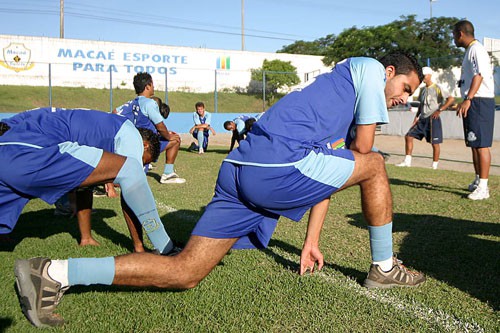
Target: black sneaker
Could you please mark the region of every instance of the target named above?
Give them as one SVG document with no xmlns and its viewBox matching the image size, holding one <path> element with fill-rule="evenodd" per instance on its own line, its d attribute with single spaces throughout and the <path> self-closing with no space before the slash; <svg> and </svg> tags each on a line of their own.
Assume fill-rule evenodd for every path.
<svg viewBox="0 0 500 333">
<path fill-rule="evenodd" d="M 23 313 L 32 324 L 37 327 L 50 327 L 63 325 L 64 321 L 62 317 L 54 312 L 64 293 L 70 287 L 61 288 L 61 284 L 51 278 L 48 274 L 48 268 L 51 264 L 51 260 L 47 258 L 39 258 L 41 257 L 27 260 L 16 260 L 15 267 L 16 284 L 19 296 L 19 300 Z"/>
<path fill-rule="evenodd" d="M 363 286 L 367 288 L 390 288 L 398 286 L 411 287 L 415 287 L 425 282 L 426 278 L 422 273 L 416 271 L 412 271 L 405 267 L 400 260 L 393 256 L 393 266 L 391 270 L 387 272 L 382 271 L 378 265 L 371 265 L 368 275 L 364 282 Z"/>
</svg>

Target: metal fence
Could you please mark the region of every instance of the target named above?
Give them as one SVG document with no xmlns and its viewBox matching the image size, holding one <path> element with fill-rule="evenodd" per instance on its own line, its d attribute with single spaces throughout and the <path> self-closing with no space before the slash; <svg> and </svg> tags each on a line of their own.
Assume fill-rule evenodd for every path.
<svg viewBox="0 0 500 333">
<path fill-rule="evenodd" d="M 181 68 L 172 69 L 159 67 L 151 70 L 156 92 L 167 104 L 181 104 L 174 99 L 179 96 L 202 94 L 210 108 L 214 112 L 263 112 L 268 106 L 270 91 L 274 89 L 267 81 L 266 77 L 271 74 L 298 75 L 302 85 L 313 79 L 316 75 L 321 74 L 319 70 L 307 73 L 278 72 L 262 71 L 262 81 L 251 81 L 251 71 L 216 69 L 216 70 Z M 148 70 L 147 66 L 127 66 L 99 67 L 88 65 L 87 67 L 75 66 L 75 64 L 37 63 L 37 72 L 21 72 L 4 77 L 1 84 L 48 87 L 47 105 L 60 107 L 61 103 L 56 94 L 63 89 L 71 89 L 76 87 L 97 88 L 101 90 L 98 94 L 88 97 L 94 101 L 90 105 L 99 105 L 103 109 L 113 110 L 117 106 L 123 104 L 126 100 L 131 98 L 129 90 L 133 90 L 133 77 L 138 72 Z M 228 97 L 231 93 L 252 96 L 252 101 L 247 110 L 235 110 L 234 102 Z M 280 92 L 284 95 L 294 87 L 284 87 Z M 124 93 L 129 96 L 124 98 Z M 172 94 L 174 92 L 182 94 Z M 176 110 L 181 112 L 186 110 Z"/>
</svg>

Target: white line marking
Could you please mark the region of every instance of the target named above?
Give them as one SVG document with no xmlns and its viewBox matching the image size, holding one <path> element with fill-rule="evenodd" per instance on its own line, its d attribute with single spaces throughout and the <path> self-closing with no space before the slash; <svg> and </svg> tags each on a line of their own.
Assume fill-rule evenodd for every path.
<svg viewBox="0 0 500 333">
<path fill-rule="evenodd" d="M 347 289 L 367 298 L 374 300 L 381 303 L 387 304 L 398 310 L 402 311 L 425 321 L 437 324 L 445 330 L 453 332 L 484 332 L 484 329 L 478 324 L 474 322 L 465 322 L 454 316 L 448 314 L 441 310 L 436 310 L 414 301 L 404 301 L 390 295 L 384 294 L 382 290 L 370 290 L 361 286 L 354 280 L 342 274 L 335 271 L 327 272 L 324 267 L 321 272 L 316 272 L 312 275 L 308 275 L 312 278 L 321 278 L 329 282 L 336 283 L 340 283 L 347 286 Z M 273 249 L 289 261 L 296 262 L 297 258 L 292 257 L 289 253 L 280 251 L 279 248 L 273 247 Z"/>
<path fill-rule="evenodd" d="M 385 294 L 380 290 L 370 290 L 361 286 L 354 280 L 346 276 L 335 271 L 327 273 L 325 267 L 323 270 L 308 276 L 325 279 L 323 280 L 334 283 L 340 283 L 347 286 L 347 289 L 365 297 L 381 303 L 387 304 L 398 310 L 402 311 L 425 321 L 437 324 L 447 331 L 456 332 L 474 332 L 483 333 L 484 329 L 478 324 L 474 322 L 465 322 L 454 316 L 448 314 L 441 310 L 436 310 L 413 301 L 409 301 L 405 302 L 397 298 Z M 291 256 L 288 252 L 280 251 L 282 249 L 275 247 L 269 247 L 289 261 L 296 262 L 298 258 Z M 160 202 L 156 201 L 157 207 L 169 213 L 178 212 L 178 210 Z M 195 215 L 186 214 L 186 218 L 196 219 Z"/>
</svg>

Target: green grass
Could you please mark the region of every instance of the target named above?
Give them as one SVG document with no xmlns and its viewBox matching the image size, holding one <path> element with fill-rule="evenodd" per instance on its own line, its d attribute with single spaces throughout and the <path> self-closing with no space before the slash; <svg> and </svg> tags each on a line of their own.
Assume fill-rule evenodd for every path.
<svg viewBox="0 0 500 333">
<path fill-rule="evenodd" d="M 110 111 L 110 93 L 108 89 L 81 88 L 61 87 L 52 87 L 52 105 L 55 107 L 78 108 L 86 108 L 106 111 Z M 49 87 L 15 86 L 0 85 L 0 95 L 2 98 L 0 102 L 0 112 L 15 112 L 22 111 L 39 107 L 45 107 L 49 105 Z M 227 93 L 219 92 L 217 96 L 218 100 L 218 112 L 254 113 L 263 111 L 261 96 L 256 96 L 233 93 Z M 173 112 L 193 112 L 195 103 L 199 101 L 203 101 L 208 111 L 214 111 L 214 93 L 208 93 L 169 92 L 168 98 L 168 102 Z M 126 89 L 113 89 L 113 108 L 121 105 L 125 102 L 135 97 L 135 91 Z M 156 95 L 164 100 L 165 93 L 161 91 L 156 91 Z"/>
<path fill-rule="evenodd" d="M 492 199 L 478 202 L 467 200 L 465 188 L 473 174 L 440 170 L 430 173 L 425 169 L 387 166 L 394 198 L 394 249 L 407 265 L 426 274 L 429 280 L 417 289 L 366 290 L 360 286 L 370 265 L 368 233 L 360 211 L 359 188 L 352 188 L 334 195 L 326 220 L 320 246 L 327 263 L 321 272 L 302 277 L 297 274 L 307 215 L 299 224 L 282 217 L 268 249 L 232 251 L 198 287 L 184 292 L 96 286 L 71 288 L 58 308 L 67 321 L 66 326 L 52 331 L 85 332 L 407 332 L 498 332 L 500 325 L 499 256 L 500 250 L 500 177 L 492 176 L 490 180 Z M 36 332 L 21 313 L 14 289 L 14 259 L 41 256 L 60 258 L 88 256 L 99 257 L 129 253 L 132 247 L 117 199 L 96 198 L 93 219 L 93 233 L 102 246 L 82 248 L 77 246 L 78 233 L 75 219 L 53 216 L 53 207 L 35 199 L 27 205 L 12 235 L 20 242 L 0 251 L 0 331 L 11 332 Z M 160 185 L 158 181 L 162 163 L 148 177 L 157 202 L 160 215 L 168 231 L 175 240 L 185 242 L 212 195 L 219 165 L 225 156 L 226 147 L 218 147 L 202 156 L 181 150 L 176 167 L 178 172 L 188 183 L 180 185 Z M 203 169 L 196 166 L 202 160 Z"/>
</svg>

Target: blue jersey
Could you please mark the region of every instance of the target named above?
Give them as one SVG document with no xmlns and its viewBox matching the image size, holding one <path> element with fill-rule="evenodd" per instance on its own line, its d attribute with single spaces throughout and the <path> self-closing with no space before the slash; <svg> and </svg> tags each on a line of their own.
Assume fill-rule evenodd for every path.
<svg viewBox="0 0 500 333">
<path fill-rule="evenodd" d="M 102 149 L 109 152 L 115 152 L 115 145 L 114 140 L 115 136 L 122 125 L 127 119 L 123 117 L 108 114 L 97 110 L 77 109 L 73 109 L 69 110 L 57 108 L 40 108 L 20 113 L 13 117 L 2 121 L 6 123 L 12 128 L 0 137 L 0 143 L 13 142 L 17 142 L 42 147 L 46 147 L 65 142 L 78 142 L 79 144 Z"/>
<path fill-rule="evenodd" d="M 146 128 L 151 130 L 155 133 L 157 133 L 157 129 L 151 121 L 141 110 L 139 102 L 139 97 L 131 100 L 117 108 L 116 109 L 117 114 L 127 118 L 138 128 Z"/>
<path fill-rule="evenodd" d="M 236 129 L 239 135 L 246 134 L 246 132 L 245 121 L 251 118 L 250 116 L 245 115 L 241 115 L 233 120 L 236 126 Z"/>
<path fill-rule="evenodd" d="M 293 92 L 284 97 L 266 112 L 262 116 L 254 125 L 246 140 L 241 142 L 239 147 L 228 155 L 226 161 L 241 164 L 270 167 L 292 165 L 303 159 L 312 151 L 320 153 L 325 149 L 334 149 L 345 148 L 349 141 L 351 129 L 356 125 L 363 124 L 388 123 L 388 116 L 384 92 L 385 86 L 385 71 L 383 65 L 374 59 L 368 58 L 349 58 L 337 64 L 331 72 L 318 76 L 314 82 L 300 91 Z"/>
</svg>

